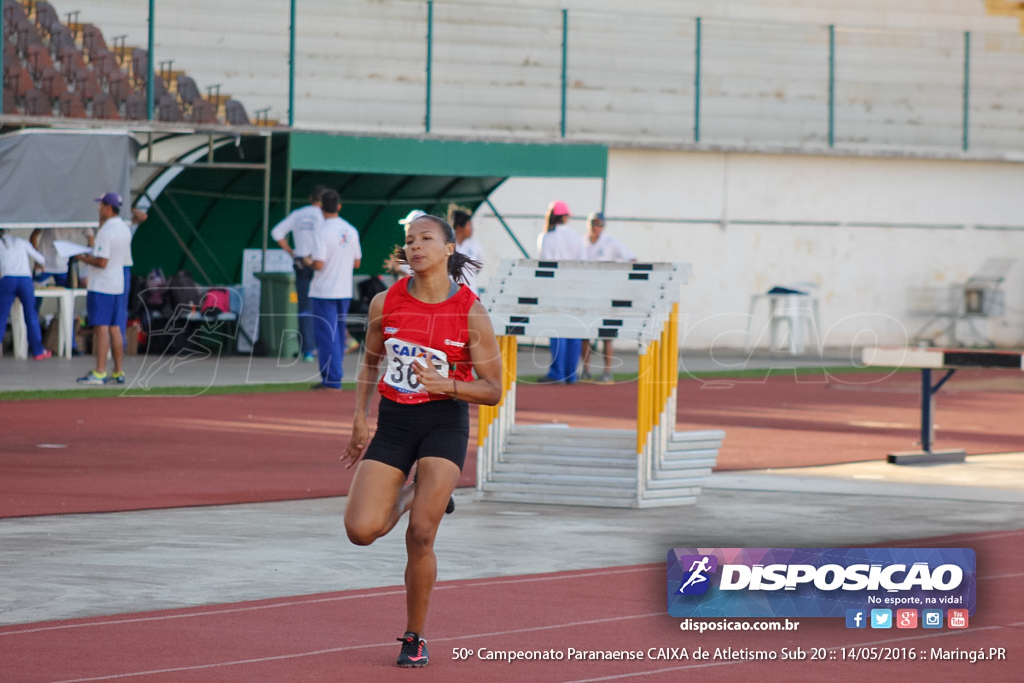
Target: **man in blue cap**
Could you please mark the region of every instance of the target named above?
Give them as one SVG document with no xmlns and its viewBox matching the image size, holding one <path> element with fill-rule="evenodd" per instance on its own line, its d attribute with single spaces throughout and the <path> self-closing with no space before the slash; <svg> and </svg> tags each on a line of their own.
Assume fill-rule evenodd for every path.
<svg viewBox="0 0 1024 683">
<path fill-rule="evenodd" d="M 132 234 L 129 227 L 119 216 L 123 202 L 121 196 L 113 192 L 107 192 L 98 198 L 100 225 L 91 254 L 81 254 L 76 258 L 90 266 L 87 296 L 87 319 L 93 331 L 93 347 L 96 358 L 95 368 L 77 381 L 86 385 L 102 385 L 108 382 L 122 384 L 126 383 L 122 366 L 124 351 L 124 340 L 119 323 L 120 304 L 125 285 L 124 265 L 129 257 Z M 113 374 L 108 378 L 106 368 L 108 351 L 112 354 L 114 365 Z"/>
</svg>

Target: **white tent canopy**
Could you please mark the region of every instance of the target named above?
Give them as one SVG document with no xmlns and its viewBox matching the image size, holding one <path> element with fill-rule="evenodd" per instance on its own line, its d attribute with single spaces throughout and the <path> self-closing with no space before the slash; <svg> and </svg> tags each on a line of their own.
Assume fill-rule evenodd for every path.
<svg viewBox="0 0 1024 683">
<path fill-rule="evenodd" d="M 77 131 L 46 129 L 27 129 L 0 136 L 0 228 L 25 229 L 63 227 L 91 227 L 97 224 L 97 209 L 94 199 L 109 191 L 119 192 L 125 201 L 124 212 L 128 212 L 130 197 L 130 179 L 140 146 L 131 134 L 125 131 Z"/>
</svg>

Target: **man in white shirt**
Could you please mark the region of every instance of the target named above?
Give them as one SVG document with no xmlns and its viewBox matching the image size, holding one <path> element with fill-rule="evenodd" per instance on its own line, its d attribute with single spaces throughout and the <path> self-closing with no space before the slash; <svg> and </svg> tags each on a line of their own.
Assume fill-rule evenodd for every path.
<svg viewBox="0 0 1024 683">
<path fill-rule="evenodd" d="M 589 214 L 587 222 L 588 234 L 584 240 L 585 260 L 592 261 L 615 262 L 631 262 L 636 260 L 635 255 L 619 240 L 605 232 L 605 222 L 603 214 L 599 212 Z"/>
<path fill-rule="evenodd" d="M 86 375 L 77 380 L 80 384 L 101 385 L 107 382 L 125 384 L 125 377 L 122 366 L 124 351 L 124 341 L 119 324 L 119 306 L 124 289 L 124 264 L 129 255 L 132 234 L 130 228 L 119 216 L 123 200 L 117 193 L 108 192 L 95 200 L 99 203 L 100 228 L 96 235 L 92 254 L 79 254 L 76 258 L 90 266 L 87 296 L 87 317 L 93 332 L 93 343 L 96 360 L 95 368 Z M 114 371 L 110 378 L 107 377 L 106 366 L 108 351 L 113 355 Z"/>
<path fill-rule="evenodd" d="M 583 240 L 585 260 L 592 261 L 617 262 L 631 262 L 636 260 L 635 255 L 621 242 L 615 238 L 605 233 L 605 220 L 602 213 L 594 212 L 589 215 L 587 220 L 588 234 Z M 613 382 L 613 376 L 611 372 L 613 361 L 613 351 L 612 340 L 604 339 L 604 372 L 598 381 L 604 384 L 609 384 Z M 590 381 L 589 363 L 591 348 L 591 342 L 583 343 L 581 381 Z"/>
<path fill-rule="evenodd" d="M 472 214 L 463 208 L 454 206 L 449 209 L 449 222 L 455 230 L 456 242 L 456 251 L 463 254 L 480 265 L 474 267 L 466 266 L 463 270 L 466 285 L 475 293 L 479 294 L 477 282 L 478 275 L 484 264 L 484 254 L 483 249 L 479 242 L 473 238 Z"/>
<path fill-rule="evenodd" d="M 298 309 L 298 321 L 301 340 L 301 356 L 304 361 L 310 362 L 314 361 L 315 336 L 309 291 L 314 272 L 313 267 L 312 251 L 316 232 L 324 220 L 321 208 L 321 200 L 323 193 L 328 189 L 323 186 L 317 185 L 312 188 L 308 205 L 292 212 L 271 229 L 271 237 L 294 259 L 295 281 Z M 290 233 L 295 247 L 289 244 L 288 239 Z"/>
<path fill-rule="evenodd" d="M 32 273 L 34 268 L 33 261 L 41 266 L 45 263 L 45 257 L 24 238 L 10 236 L 0 229 L 0 339 L 3 336 L 13 302 L 16 298 L 21 301 L 30 353 L 35 360 L 44 360 L 53 354 L 43 347 L 41 331 L 36 305 Z"/>
<path fill-rule="evenodd" d="M 338 215 L 341 203 L 339 195 L 334 190 L 326 190 L 321 197 L 321 205 L 324 221 L 317 230 L 312 250 L 312 257 L 314 273 L 309 291 L 320 374 L 323 381 L 312 388 L 341 390 L 346 333 L 346 320 L 353 292 L 353 271 L 360 266 L 362 256 L 358 230 Z"/>
</svg>

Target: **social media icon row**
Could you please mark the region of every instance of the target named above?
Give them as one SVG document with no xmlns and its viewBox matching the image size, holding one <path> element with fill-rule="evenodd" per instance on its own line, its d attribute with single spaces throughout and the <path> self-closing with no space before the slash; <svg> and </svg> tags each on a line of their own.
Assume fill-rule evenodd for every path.
<svg viewBox="0 0 1024 683">
<path fill-rule="evenodd" d="M 944 628 L 943 609 L 925 609 L 920 611 L 920 625 L 918 609 L 897 609 L 894 616 L 892 609 L 847 609 L 846 614 L 846 627 L 857 629 L 870 627 L 877 629 L 890 629 L 894 627 L 900 629 L 914 629 L 920 626 L 924 628 Z M 968 609 L 951 609 L 947 611 L 946 627 L 952 629 L 963 629 L 968 627 Z"/>
</svg>

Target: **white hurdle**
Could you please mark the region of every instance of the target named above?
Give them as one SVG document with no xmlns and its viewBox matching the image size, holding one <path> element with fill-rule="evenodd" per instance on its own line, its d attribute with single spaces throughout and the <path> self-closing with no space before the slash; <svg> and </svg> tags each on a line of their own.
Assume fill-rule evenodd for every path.
<svg viewBox="0 0 1024 683">
<path fill-rule="evenodd" d="M 689 264 L 655 263 L 552 262 L 504 259 L 482 298 L 497 333 L 504 367 L 502 400 L 496 407 L 479 407 L 477 487 L 483 500 L 493 501 L 639 508 L 695 504 L 702 484 L 715 464 L 724 433 L 718 430 L 679 432 L 675 431 L 678 371 L 678 310 L 682 286 L 689 279 Z M 515 425 L 518 336 L 595 339 L 626 339 L 638 342 L 636 430 L 587 429 Z"/>
</svg>

